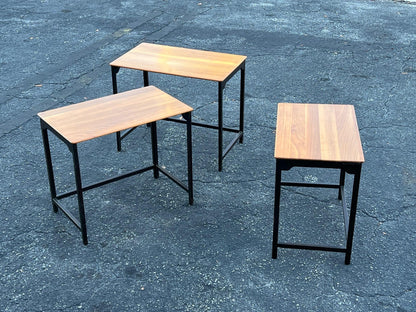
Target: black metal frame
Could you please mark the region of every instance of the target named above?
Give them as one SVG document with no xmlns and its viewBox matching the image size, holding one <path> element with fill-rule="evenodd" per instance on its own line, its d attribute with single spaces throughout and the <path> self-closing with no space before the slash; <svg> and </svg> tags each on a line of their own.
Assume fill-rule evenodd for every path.
<svg viewBox="0 0 416 312">
<path fill-rule="evenodd" d="M 131 172 L 108 179 L 86 186 L 82 186 L 80 167 L 78 155 L 78 149 L 77 144 L 72 144 L 45 122 L 41 118 L 41 128 L 45 155 L 49 182 L 53 210 L 56 214 L 60 210 L 67 216 L 82 233 L 83 244 L 87 245 L 88 241 L 83 194 L 84 192 L 116 181 L 152 170 L 155 179 L 159 177 L 159 172 L 161 172 L 187 192 L 189 197 L 189 204 L 193 205 L 193 183 L 192 160 L 192 130 L 191 132 L 192 119 L 191 112 L 182 114 L 187 123 L 187 155 L 188 181 L 187 185 L 171 174 L 158 163 L 157 132 L 156 121 L 151 123 L 152 159 L 153 164 L 147 167 L 132 171 Z M 57 194 L 54 175 L 48 134 L 48 130 L 55 134 L 61 140 L 66 144 L 72 154 L 74 168 L 76 189 L 62 194 Z M 59 200 L 73 195 L 77 195 L 79 215 L 78 220 L 69 210 L 62 206 Z"/>
<path fill-rule="evenodd" d="M 245 82 L 245 59 L 224 81 L 218 82 L 218 125 L 211 125 L 202 123 L 192 122 L 192 125 L 218 130 L 218 170 L 222 172 L 223 164 L 223 160 L 232 148 L 237 142 L 243 143 L 244 121 L 244 104 Z M 240 85 L 240 105 L 239 128 L 235 129 L 226 127 L 223 126 L 223 95 L 226 84 L 239 70 L 241 72 Z M 117 82 L 117 74 L 119 71 L 120 67 L 115 66 L 111 66 L 112 78 L 113 94 L 118 93 Z M 224 150 L 223 145 L 223 133 L 224 131 L 236 133 L 236 135 L 233 139 Z M 121 152 L 121 140 L 125 138 L 128 134 L 136 128 L 131 128 L 123 134 L 119 132 L 116 133 L 117 145 L 117 150 Z M 143 71 L 144 86 L 149 86 L 149 71 Z M 182 123 L 187 122 L 182 120 L 174 118 L 167 118 L 166 120 Z"/>
<path fill-rule="evenodd" d="M 341 252 L 345 253 L 345 264 L 350 264 L 354 231 L 359 187 L 362 163 L 343 163 L 337 162 L 315 161 L 280 159 L 276 159 L 275 192 L 274 217 L 273 232 L 272 255 L 273 260 L 277 258 L 277 247 L 285 248 L 300 249 L 315 250 L 335 252 Z M 342 202 L 344 214 L 344 220 L 346 240 L 346 248 L 341 248 L 321 246 L 303 245 L 284 243 L 279 243 L 278 239 L 280 200 L 281 186 L 313 187 L 324 188 L 333 188 L 338 189 L 338 197 Z M 281 182 L 282 171 L 290 170 L 293 167 L 311 167 L 340 169 L 340 177 L 339 184 L 322 184 Z M 346 202 L 344 194 L 345 176 L 345 172 L 354 175 L 353 189 L 351 202 L 350 213 L 348 214 Z"/>
</svg>

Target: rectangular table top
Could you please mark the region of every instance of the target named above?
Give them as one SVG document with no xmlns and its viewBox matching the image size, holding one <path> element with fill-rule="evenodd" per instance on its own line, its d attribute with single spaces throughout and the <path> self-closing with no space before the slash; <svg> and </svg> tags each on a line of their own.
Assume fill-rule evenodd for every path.
<svg viewBox="0 0 416 312">
<path fill-rule="evenodd" d="M 145 124 L 192 111 L 191 107 L 181 102 L 175 98 L 153 86 L 142 88 L 103 97 L 42 112 L 37 115 L 68 141 L 73 144 L 77 143 Z"/>
<path fill-rule="evenodd" d="M 364 163 L 364 157 L 354 108 L 352 105 L 330 104 L 310 104 L 288 103 L 278 103 L 277 121 L 275 145 L 275 158 L 280 159 L 308 160 L 321 161 L 345 162 Z"/>
<path fill-rule="evenodd" d="M 222 82 L 228 78 L 245 60 L 246 56 L 223 53 L 200 50 L 145 43 L 142 43 L 110 63 L 111 66 L 126 68 L 193 78 Z"/>
</svg>

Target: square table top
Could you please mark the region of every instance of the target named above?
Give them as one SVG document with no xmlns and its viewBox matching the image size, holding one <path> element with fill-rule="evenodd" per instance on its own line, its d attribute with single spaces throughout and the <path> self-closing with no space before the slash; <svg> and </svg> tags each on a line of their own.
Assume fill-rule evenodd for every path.
<svg viewBox="0 0 416 312">
<path fill-rule="evenodd" d="M 277 121 L 274 158 L 281 159 L 343 162 L 364 163 L 364 157 L 355 113 L 354 106 L 350 105 L 334 104 L 311 104 L 289 103 L 278 103 Z"/>
<path fill-rule="evenodd" d="M 181 102 L 175 98 L 153 86 L 141 88 L 128 91 L 54 109 L 38 113 L 39 117 L 69 142 L 73 144 L 131 128 L 163 119 L 192 111 L 191 107 Z"/>
<path fill-rule="evenodd" d="M 227 79 L 245 60 L 246 56 L 200 50 L 162 45 L 147 43 L 141 43 L 109 64 L 112 66 L 173 75 L 208 80 L 221 82 Z"/>
</svg>

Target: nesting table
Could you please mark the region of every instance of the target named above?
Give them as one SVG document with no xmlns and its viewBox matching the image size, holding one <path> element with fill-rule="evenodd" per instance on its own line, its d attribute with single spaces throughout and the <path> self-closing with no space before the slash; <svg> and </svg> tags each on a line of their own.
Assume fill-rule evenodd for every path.
<svg viewBox="0 0 416 312">
<path fill-rule="evenodd" d="M 149 85 L 149 72 L 165 74 L 212 81 L 218 82 L 218 125 L 212 125 L 194 122 L 192 124 L 194 125 L 218 130 L 218 170 L 222 171 L 223 160 L 226 155 L 237 142 L 243 143 L 244 111 L 245 65 L 246 56 L 215 52 L 176 47 L 146 43 L 142 43 L 110 63 L 112 71 L 113 94 L 117 94 L 117 74 L 120 68 L 128 68 L 143 71 L 144 86 Z M 223 127 L 223 91 L 228 80 L 234 76 L 239 70 L 241 73 L 240 92 L 239 129 Z M 224 150 L 223 145 L 223 131 L 235 132 L 236 136 L 228 145 Z M 130 129 L 123 134 L 117 132 L 117 149 L 121 150 L 121 140 L 130 133 Z M 177 122 L 183 122 L 183 120 L 175 119 L 168 119 Z"/>
<path fill-rule="evenodd" d="M 272 258 L 277 258 L 277 247 L 328 251 L 345 253 L 345 265 L 350 263 L 359 189 L 361 170 L 364 157 L 353 105 L 317 104 L 285 103 L 279 103 L 278 107 L 274 157 L 276 161 L 274 218 L 273 235 Z M 344 211 L 344 217 L 346 240 L 346 248 L 320 246 L 300 245 L 288 243 L 282 243 L 278 241 L 280 203 L 281 186 L 312 187 L 333 188 L 338 189 L 338 199 L 342 200 L 342 204 Z M 304 183 L 282 182 L 282 171 L 289 170 L 293 167 L 340 168 L 340 175 L 339 184 L 324 184 Z M 354 176 L 351 204 L 348 212 L 344 192 L 345 176 L 346 172 Z"/>
<path fill-rule="evenodd" d="M 55 109 L 39 113 L 49 181 L 53 210 L 57 213 L 59 208 L 76 226 L 82 233 L 83 244 L 88 244 L 87 231 L 83 195 L 85 191 L 141 173 L 152 170 L 155 178 L 159 178 L 159 171 L 165 175 L 188 192 L 189 205 L 193 203 L 192 149 L 191 124 L 191 116 L 192 108 L 153 86 L 150 86 L 129 91 Z M 78 144 L 82 142 L 142 125 L 151 124 L 152 156 L 152 165 L 137 170 L 86 186 L 82 185 L 78 151 Z M 185 120 L 187 131 L 187 172 L 188 180 L 186 185 L 166 170 L 163 166 L 159 165 L 158 156 L 156 121 L 182 114 Z M 48 135 L 48 130 L 53 133 L 67 145 L 72 154 L 76 189 L 62 194 L 57 194 Z M 76 194 L 78 202 L 79 219 L 74 216 L 68 209 L 61 204 L 59 200 Z"/>
</svg>

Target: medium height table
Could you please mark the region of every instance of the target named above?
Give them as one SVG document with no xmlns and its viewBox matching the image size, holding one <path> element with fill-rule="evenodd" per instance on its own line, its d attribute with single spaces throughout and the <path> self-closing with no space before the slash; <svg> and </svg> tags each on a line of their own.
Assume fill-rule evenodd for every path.
<svg viewBox="0 0 416 312">
<path fill-rule="evenodd" d="M 159 171 L 165 175 L 189 193 L 189 204 L 193 204 L 192 148 L 191 127 L 191 114 L 192 108 L 153 86 L 129 91 L 55 109 L 39 113 L 40 119 L 49 181 L 52 203 L 54 212 L 58 212 L 58 208 L 71 220 L 82 233 L 83 243 L 88 244 L 86 221 L 84 206 L 83 193 L 88 190 L 151 170 L 155 178 L 159 178 Z M 87 186 L 82 185 L 78 151 L 79 143 L 127 129 L 149 123 L 151 124 L 152 157 L 152 165 Z M 156 121 L 182 114 L 187 124 L 187 151 L 188 181 L 186 185 L 167 171 L 163 166 L 159 165 L 158 156 Z M 73 158 L 76 189 L 63 194 L 57 195 L 48 136 L 48 130 L 53 133 L 68 146 Z M 77 195 L 78 202 L 79 220 L 65 207 L 58 201 L 73 195 Z"/>
<path fill-rule="evenodd" d="M 212 125 L 193 122 L 194 125 L 218 130 L 218 171 L 222 170 L 223 159 L 237 142 L 243 143 L 244 113 L 245 64 L 246 56 L 199 50 L 146 43 L 142 43 L 110 63 L 112 71 L 113 94 L 117 93 L 117 74 L 120 68 L 127 68 L 143 71 L 144 82 L 144 86 L 149 85 L 149 72 L 151 72 L 193 78 L 218 82 L 218 125 Z M 241 72 L 240 91 L 240 98 L 239 129 L 223 127 L 223 91 L 228 80 L 234 76 L 239 71 Z M 235 137 L 224 150 L 223 145 L 223 131 L 227 131 L 236 133 Z M 128 131 L 122 135 L 117 132 L 117 149 L 121 150 L 121 140 L 131 132 Z M 182 120 L 174 119 L 168 119 L 177 122 L 183 122 Z"/>
</svg>

